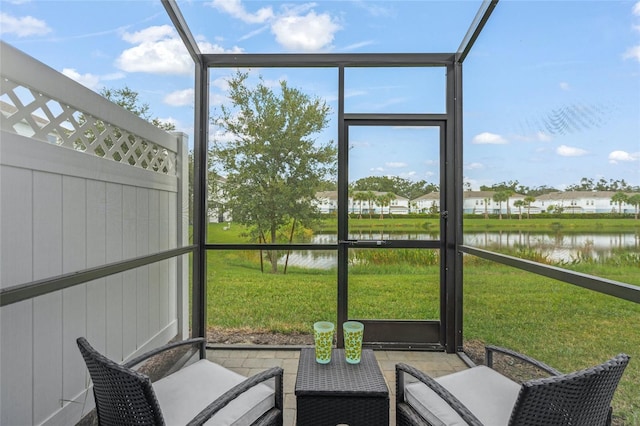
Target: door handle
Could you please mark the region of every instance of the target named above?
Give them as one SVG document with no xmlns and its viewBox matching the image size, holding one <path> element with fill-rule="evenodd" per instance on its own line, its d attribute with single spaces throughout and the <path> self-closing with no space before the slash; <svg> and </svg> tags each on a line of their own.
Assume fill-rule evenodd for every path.
<svg viewBox="0 0 640 426">
<path fill-rule="evenodd" d="M 383 246 L 387 244 L 387 242 L 383 240 L 340 240 L 338 244 L 342 244 L 352 246 Z"/>
</svg>

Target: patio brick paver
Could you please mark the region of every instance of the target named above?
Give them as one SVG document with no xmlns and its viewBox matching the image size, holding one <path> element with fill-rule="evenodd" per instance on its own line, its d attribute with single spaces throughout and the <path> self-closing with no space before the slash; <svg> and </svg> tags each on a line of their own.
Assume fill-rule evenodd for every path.
<svg viewBox="0 0 640 426">
<path fill-rule="evenodd" d="M 296 402 L 294 391 L 299 355 L 299 349 L 248 349 L 244 348 L 236 349 L 208 349 L 207 358 L 245 376 L 249 376 L 274 366 L 278 366 L 284 368 L 284 426 L 295 426 Z M 467 368 L 466 364 L 456 355 L 437 352 L 395 351 L 376 350 L 375 355 L 388 385 L 390 396 L 390 425 L 395 425 L 395 365 L 400 362 L 409 364 L 435 377 L 455 372 Z"/>
</svg>

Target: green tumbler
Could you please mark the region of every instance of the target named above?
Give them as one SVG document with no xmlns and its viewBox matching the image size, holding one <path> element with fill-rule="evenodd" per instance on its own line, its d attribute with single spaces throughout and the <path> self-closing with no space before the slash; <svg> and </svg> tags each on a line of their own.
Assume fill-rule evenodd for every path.
<svg viewBox="0 0 640 426">
<path fill-rule="evenodd" d="M 364 326 L 361 322 L 353 321 L 348 321 L 343 324 L 344 340 L 345 354 L 347 363 L 354 364 L 360 363 L 361 357 Z"/>
<path fill-rule="evenodd" d="M 322 364 L 328 364 L 331 360 L 331 356 L 333 344 L 333 336 L 335 327 L 333 323 L 325 321 L 321 321 L 314 323 L 314 330 L 315 350 L 316 362 Z"/>
</svg>

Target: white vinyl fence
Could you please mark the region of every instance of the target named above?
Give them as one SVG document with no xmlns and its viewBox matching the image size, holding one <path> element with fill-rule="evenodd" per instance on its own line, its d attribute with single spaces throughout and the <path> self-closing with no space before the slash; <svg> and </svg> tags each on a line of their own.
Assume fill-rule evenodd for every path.
<svg viewBox="0 0 640 426">
<path fill-rule="evenodd" d="M 41 284 L 46 288 L 48 280 L 67 276 L 187 246 L 187 159 L 186 136 L 162 131 L 7 44 L 0 42 L 2 129 L 0 136 L 0 274 L 0 295 Z M 4 426 L 74 424 L 93 407 L 89 378 L 75 342 L 76 337 L 84 336 L 98 349 L 114 360 L 122 361 L 177 337 L 185 338 L 188 333 L 188 258 L 185 254 L 10 303 L 3 302 L 0 311 L 0 424 Z"/>
</svg>

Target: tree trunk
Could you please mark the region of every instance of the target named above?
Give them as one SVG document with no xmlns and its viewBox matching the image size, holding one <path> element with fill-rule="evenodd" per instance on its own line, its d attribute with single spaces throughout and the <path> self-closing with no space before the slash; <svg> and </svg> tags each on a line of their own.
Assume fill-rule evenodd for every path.
<svg viewBox="0 0 640 426">
<path fill-rule="evenodd" d="M 278 270 L 277 261 L 278 261 L 277 256 L 277 250 L 273 250 L 271 251 L 270 252 L 270 259 L 272 268 L 272 273 L 276 274 Z M 276 241 L 277 235 L 277 231 L 276 229 L 273 225 L 271 228 L 271 243 L 275 243 Z"/>
<path fill-rule="evenodd" d="M 296 219 L 294 219 L 292 225 L 292 227 L 289 240 L 289 244 L 292 244 L 294 233 L 296 221 Z M 282 273 L 286 274 L 287 272 L 288 262 L 290 254 L 290 250 L 287 250 L 286 260 L 285 263 L 284 268 L 284 272 Z"/>
</svg>

